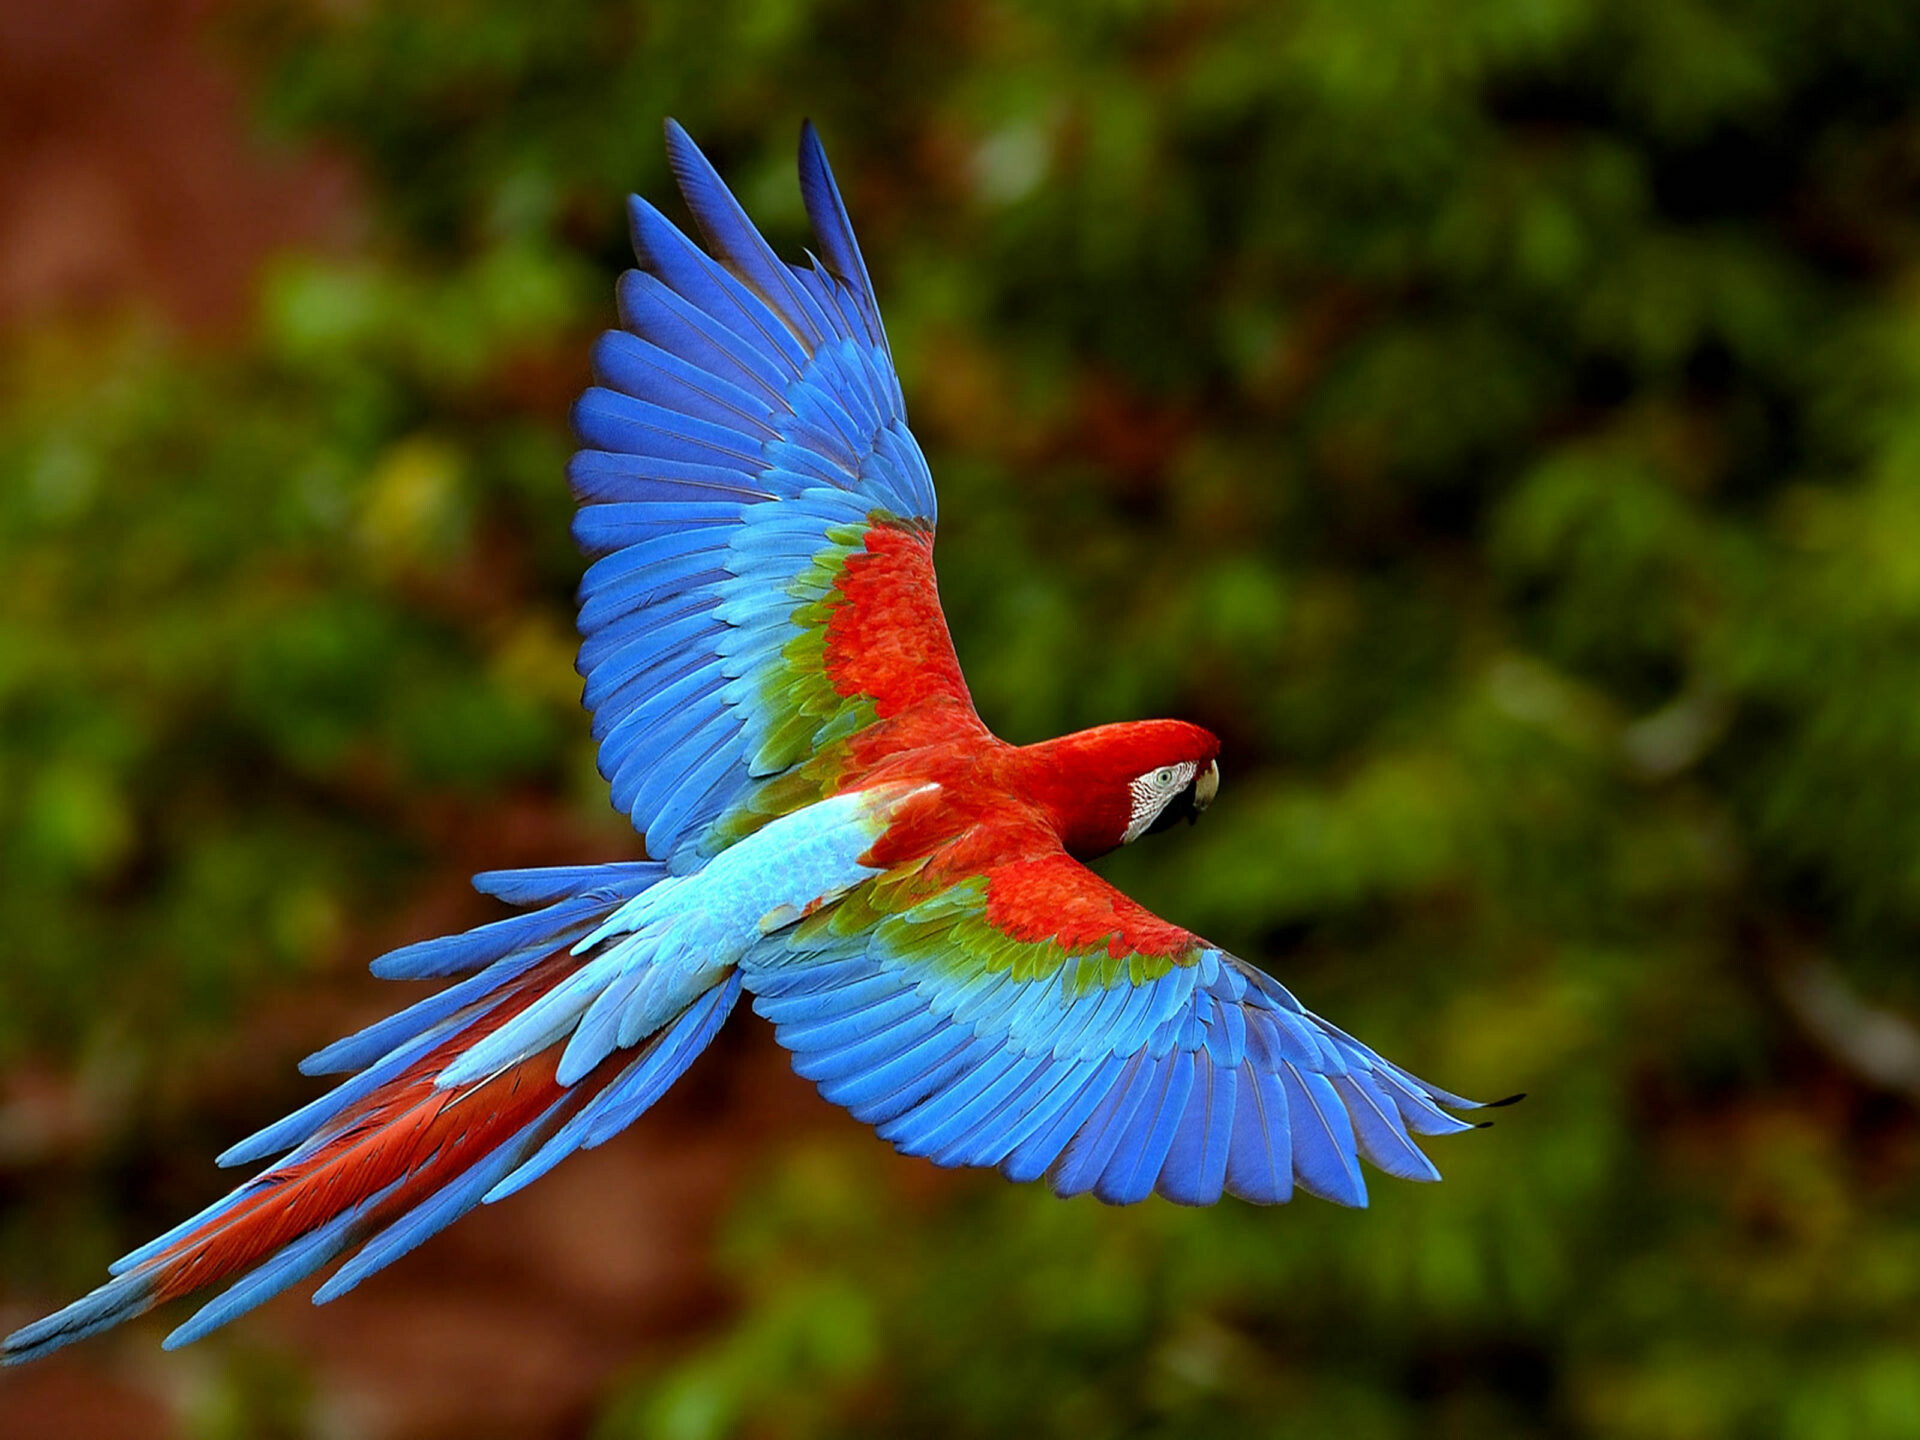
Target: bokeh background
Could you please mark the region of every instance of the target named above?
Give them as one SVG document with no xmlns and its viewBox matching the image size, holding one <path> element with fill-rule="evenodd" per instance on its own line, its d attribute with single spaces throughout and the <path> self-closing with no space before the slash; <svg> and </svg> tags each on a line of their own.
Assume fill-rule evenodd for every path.
<svg viewBox="0 0 1920 1440">
<path fill-rule="evenodd" d="M 1224 736 L 1226 789 L 1204 824 L 1115 858 L 1106 872 L 1156 908 L 1276 971 L 1316 1008 L 1449 1087 L 1532 1096 L 1490 1131 L 1435 1144 L 1444 1186 L 1376 1181 L 1374 1208 L 1109 1209 L 902 1160 L 818 1099 L 748 1014 L 634 1132 L 461 1226 L 326 1310 L 291 1296 L 179 1355 L 157 1350 L 173 1312 L 0 1379 L 0 1431 L 11 1437 L 1269 1436 L 1907 1439 L 1920 1431 L 1920 9 L 1898 0 L 1205 0 L 1201 3 L 463 0 L 19 0 L 0 13 L 0 1327 L 16 1325 L 97 1282 L 107 1260 L 220 1192 L 219 1149 L 311 1093 L 294 1060 L 406 997 L 364 975 L 371 954 L 497 914 L 463 884 L 472 869 L 634 854 L 595 774 L 572 659 L 565 416 L 626 255 L 621 196 L 668 197 L 660 118 L 682 118 L 788 254 L 805 243 L 792 157 L 800 117 L 820 123 L 874 269 L 916 426 L 942 489 L 941 590 L 983 716 L 1018 742 L 1111 718 L 1181 714 Z"/>
</svg>

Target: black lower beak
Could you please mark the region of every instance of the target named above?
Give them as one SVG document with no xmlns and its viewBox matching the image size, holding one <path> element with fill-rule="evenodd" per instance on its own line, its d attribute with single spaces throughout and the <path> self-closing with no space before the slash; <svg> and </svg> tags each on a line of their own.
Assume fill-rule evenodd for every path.
<svg viewBox="0 0 1920 1440">
<path fill-rule="evenodd" d="M 1144 833 L 1154 834 L 1171 828 L 1183 818 L 1190 824 L 1197 820 L 1200 807 L 1196 803 L 1195 785 L 1190 784 L 1169 801 Z"/>
</svg>

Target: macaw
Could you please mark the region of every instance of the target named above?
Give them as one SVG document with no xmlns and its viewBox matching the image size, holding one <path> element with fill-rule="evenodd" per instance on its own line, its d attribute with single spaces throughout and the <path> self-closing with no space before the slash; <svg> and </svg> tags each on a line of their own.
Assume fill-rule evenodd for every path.
<svg viewBox="0 0 1920 1440">
<path fill-rule="evenodd" d="M 816 131 L 803 126 L 798 172 L 819 255 L 801 266 L 780 261 L 682 128 L 667 122 L 668 155 L 705 251 L 640 197 L 629 200 L 637 268 L 618 282 L 619 325 L 596 342 L 593 383 L 575 407 L 574 536 L 592 561 L 579 588 L 580 672 L 611 800 L 644 837 L 646 858 L 614 864 L 484 872 L 474 885 L 525 913 L 397 950 L 372 962 L 377 976 L 455 983 L 304 1060 L 303 1073 L 351 1078 L 219 1156 L 221 1165 L 271 1164 L 221 1200 L 112 1265 L 107 1284 L 0 1343 L 6 1362 L 26 1361 L 224 1279 L 236 1282 L 170 1334 L 168 1348 L 196 1339 L 358 1247 L 312 1298 L 340 1296 L 474 1207 L 517 1192 L 577 1149 L 601 1145 L 647 1110 L 707 1045 L 746 991 L 804 1077 L 902 1152 L 1110 1202 L 1286 1202 L 1297 1189 L 1348 1206 L 1367 1202 L 1359 1159 L 1411 1181 L 1440 1178 L 1414 1139 L 1474 1128 L 1450 1113 L 1480 1106 L 1419 1079 L 1304 1007 L 1278 980 L 1131 901 L 1084 862 L 1205 811 L 1220 786 L 1217 738 L 1174 719 L 1112 724 L 1026 747 L 1000 741 L 975 714 L 937 597 L 932 556 L 937 505 L 928 466 L 912 434 L 869 275 Z"/>
</svg>

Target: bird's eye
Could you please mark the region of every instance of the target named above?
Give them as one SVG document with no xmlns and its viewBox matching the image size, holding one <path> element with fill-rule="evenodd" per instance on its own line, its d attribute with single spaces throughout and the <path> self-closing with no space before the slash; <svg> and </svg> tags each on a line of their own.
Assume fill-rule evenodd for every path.
<svg viewBox="0 0 1920 1440">
<path fill-rule="evenodd" d="M 1175 773 L 1172 767 L 1162 767 L 1154 773 L 1153 779 L 1156 785 L 1162 787 L 1171 785 L 1175 778 Z"/>
</svg>

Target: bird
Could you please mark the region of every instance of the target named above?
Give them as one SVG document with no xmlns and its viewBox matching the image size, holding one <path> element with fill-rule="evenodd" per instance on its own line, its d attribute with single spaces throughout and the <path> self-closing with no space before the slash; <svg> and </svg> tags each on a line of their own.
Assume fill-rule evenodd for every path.
<svg viewBox="0 0 1920 1440">
<path fill-rule="evenodd" d="M 303 1060 L 304 1074 L 345 1076 L 333 1089 L 224 1152 L 222 1166 L 265 1166 L 219 1201 L 111 1265 L 106 1284 L 0 1342 L 0 1359 L 22 1363 L 224 1280 L 232 1283 L 166 1337 L 168 1349 L 195 1340 L 352 1252 L 312 1296 L 316 1304 L 344 1294 L 475 1207 L 515 1193 L 577 1150 L 602 1145 L 656 1103 L 748 995 L 804 1078 L 903 1153 L 1113 1203 L 1286 1202 L 1298 1191 L 1351 1207 L 1368 1201 L 1359 1160 L 1409 1181 L 1440 1179 L 1418 1140 L 1470 1129 L 1481 1104 L 1423 1081 L 1303 1006 L 1276 978 L 1130 900 L 1086 862 L 1201 815 L 1218 795 L 1220 741 L 1180 720 L 1121 721 L 1028 746 L 1002 742 L 976 715 L 935 589 L 935 487 L 913 434 L 869 273 L 815 127 L 802 124 L 798 180 L 818 252 L 795 264 L 778 258 L 685 129 L 666 121 L 667 157 L 702 246 L 638 195 L 628 199 L 636 266 L 617 282 L 618 324 L 595 342 L 592 381 L 574 408 L 573 535 L 590 562 L 578 589 L 582 693 L 613 804 L 644 838 L 644 859 L 479 873 L 474 886 L 519 912 L 468 931 L 407 945 L 372 962 L 375 975 L 445 987 Z"/>
</svg>

